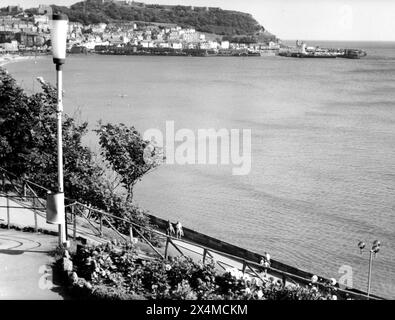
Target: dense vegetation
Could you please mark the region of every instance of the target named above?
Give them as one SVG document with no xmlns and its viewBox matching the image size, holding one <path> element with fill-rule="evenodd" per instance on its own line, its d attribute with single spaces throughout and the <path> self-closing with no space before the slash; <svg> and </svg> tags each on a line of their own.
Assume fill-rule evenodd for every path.
<svg viewBox="0 0 395 320">
<path fill-rule="evenodd" d="M 259 31 L 264 31 L 263 27 L 249 14 L 234 11 L 224 10 L 217 8 L 209 8 L 209 9 L 197 7 L 193 8 L 185 6 L 175 6 L 147 5 L 143 6 L 133 5 L 123 5 L 112 3 L 101 4 L 94 1 L 80 2 L 73 5 L 70 8 L 57 6 L 53 6 L 54 10 L 66 13 L 69 17 L 70 21 L 80 22 L 84 24 L 93 24 L 101 22 L 128 21 L 156 22 L 177 24 L 181 26 L 190 26 L 195 27 L 198 31 L 218 34 L 223 35 L 252 35 Z"/>
<path fill-rule="evenodd" d="M 320 290 L 313 286 L 300 286 L 290 285 L 284 286 L 281 281 L 269 280 L 266 284 L 236 269 L 231 269 L 221 272 L 216 270 L 214 264 L 204 264 L 185 257 L 177 257 L 167 261 L 161 260 L 146 260 L 139 258 L 133 246 L 129 245 L 125 246 L 121 249 L 116 249 L 110 244 L 94 247 L 81 247 L 73 258 L 74 262 L 74 269 L 83 280 L 90 284 L 85 286 L 81 283 L 80 288 L 90 288 L 86 290 L 85 298 L 92 297 L 106 299 L 140 299 L 217 300 L 316 300 L 333 299 L 337 289 L 333 285 Z M 81 291 L 75 293 L 77 297 L 82 297 Z"/>
<path fill-rule="evenodd" d="M 134 127 L 128 127 L 122 124 L 112 125 L 99 123 L 97 130 L 102 147 L 103 158 L 98 157 L 90 149 L 82 144 L 82 139 L 87 131 L 88 123 L 79 123 L 65 113 L 63 124 L 64 178 L 64 184 L 65 194 L 69 199 L 73 199 L 124 218 L 129 218 L 140 224 L 145 225 L 149 223 L 144 211 L 140 209 L 131 202 L 132 189 L 136 182 L 140 180 L 142 176 L 160 164 L 160 158 L 154 157 L 160 151 L 143 139 Z M 5 69 L 0 68 L 0 166 L 22 178 L 27 179 L 54 191 L 57 189 L 57 160 L 56 91 L 54 87 L 41 79 L 42 91 L 28 96 Z M 122 231 L 127 226 L 120 225 L 118 221 L 113 221 Z M 120 183 L 126 188 L 127 192 L 119 188 Z M 112 150 L 116 150 L 116 154 L 111 154 Z M 122 136 L 118 136 L 119 132 L 123 132 Z M 146 150 L 150 150 L 148 156 Z M 46 197 L 45 192 L 41 196 Z"/>
</svg>

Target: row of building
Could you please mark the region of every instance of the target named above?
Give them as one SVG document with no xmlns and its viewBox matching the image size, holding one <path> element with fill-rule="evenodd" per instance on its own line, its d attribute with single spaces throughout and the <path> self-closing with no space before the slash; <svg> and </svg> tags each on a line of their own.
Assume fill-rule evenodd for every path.
<svg viewBox="0 0 395 320">
<path fill-rule="evenodd" d="M 245 49 L 258 50 L 264 48 L 275 49 L 279 46 L 277 42 L 271 41 L 265 43 L 255 44 L 232 43 L 215 38 L 210 34 L 199 32 L 192 28 L 185 28 L 172 24 L 165 24 L 153 23 L 148 25 L 129 22 L 107 24 L 103 23 L 88 25 L 76 22 L 69 22 L 68 39 L 67 44 L 69 51 L 79 51 L 73 48 L 82 48 L 88 51 L 93 50 L 97 46 L 117 46 L 121 47 L 126 45 L 137 46 L 143 48 L 171 48 L 176 50 L 187 49 L 204 49 L 208 50 L 227 49 Z M 13 52 L 27 50 L 47 50 L 50 45 L 50 22 L 51 7 L 42 5 L 38 9 L 39 14 L 31 15 L 22 12 L 12 15 L 6 15 L 0 16 L 0 51 Z"/>
</svg>

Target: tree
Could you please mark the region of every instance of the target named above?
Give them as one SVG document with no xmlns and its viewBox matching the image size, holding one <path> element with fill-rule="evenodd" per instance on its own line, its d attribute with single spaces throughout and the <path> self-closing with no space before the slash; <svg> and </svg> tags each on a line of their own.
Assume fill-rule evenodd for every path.
<svg viewBox="0 0 395 320">
<path fill-rule="evenodd" d="M 70 8 L 59 6 L 52 6 L 53 10 L 67 14 L 70 21 L 81 22 L 85 24 L 89 24 L 96 23 L 99 19 L 103 22 L 128 21 L 141 21 L 150 22 L 173 23 L 183 25 L 194 26 L 197 31 L 228 35 L 252 35 L 262 28 L 256 20 L 249 14 L 234 11 L 211 8 L 208 10 L 193 10 L 187 6 L 174 6 L 169 8 L 159 5 L 153 6 L 148 4 L 144 7 L 132 6 L 127 6 L 111 2 L 107 2 L 102 4 L 94 1 L 82 1 L 72 5 Z"/>
<path fill-rule="evenodd" d="M 131 201 L 133 197 L 133 187 L 143 176 L 160 165 L 163 159 L 162 150 L 148 141 L 143 140 L 141 136 L 134 127 L 128 127 L 124 124 L 114 125 L 108 123 L 104 125 L 99 121 L 99 127 L 96 131 L 99 136 L 99 141 L 102 156 L 107 160 L 113 170 L 119 174 L 121 182 L 127 191 L 127 200 Z"/>
<path fill-rule="evenodd" d="M 159 150 L 143 139 L 134 128 L 128 128 L 123 125 L 114 126 L 110 124 L 99 127 L 100 141 L 104 154 L 115 170 L 110 170 L 106 167 L 104 162 L 96 159 L 96 155 L 87 147 L 82 144 L 82 139 L 87 131 L 88 123 L 78 124 L 76 120 L 65 114 L 63 123 L 64 187 L 66 197 L 108 212 L 109 211 L 122 218 L 128 218 L 141 225 L 148 226 L 149 220 L 144 211 L 131 203 L 133 185 L 145 174 L 160 164 L 159 154 Z M 14 79 L 4 69 L 0 68 L 0 167 L 51 190 L 56 190 L 57 184 L 57 133 L 56 110 L 57 95 L 54 87 L 40 78 L 42 88 L 41 92 L 29 96 L 19 87 Z M 128 225 L 119 221 L 109 218 L 118 229 L 124 232 L 128 231 Z M 119 183 L 124 183 L 128 191 L 127 199 L 117 191 Z M 153 236 L 145 230 L 144 235 L 148 237 Z M 47 192 L 43 191 L 39 196 L 45 197 Z"/>
<path fill-rule="evenodd" d="M 29 96 L 17 85 L 15 80 L 5 70 L 0 68 L 0 166 L 19 176 L 23 176 L 51 190 L 56 190 L 57 184 L 57 141 L 56 108 L 56 92 L 55 88 L 41 79 L 42 92 Z M 94 160 L 94 154 L 87 147 L 82 145 L 82 138 L 87 131 L 87 123 L 79 124 L 72 118 L 65 114 L 63 124 L 64 176 L 64 186 L 67 197 L 77 200 L 92 201 L 97 198 L 96 193 L 100 187 L 97 182 L 103 171 Z"/>
</svg>

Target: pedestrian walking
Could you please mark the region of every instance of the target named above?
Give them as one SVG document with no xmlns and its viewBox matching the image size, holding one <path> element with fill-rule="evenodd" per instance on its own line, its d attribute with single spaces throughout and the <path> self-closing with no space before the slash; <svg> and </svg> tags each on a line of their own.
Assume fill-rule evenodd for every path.
<svg viewBox="0 0 395 320">
<path fill-rule="evenodd" d="M 169 219 L 167 222 L 167 226 L 166 233 L 168 236 L 172 236 L 175 235 L 175 231 L 171 222 L 170 221 Z"/>
<path fill-rule="evenodd" d="M 182 224 L 178 221 L 177 220 L 176 227 L 176 238 L 180 239 L 183 235 L 184 236 Z"/>
</svg>

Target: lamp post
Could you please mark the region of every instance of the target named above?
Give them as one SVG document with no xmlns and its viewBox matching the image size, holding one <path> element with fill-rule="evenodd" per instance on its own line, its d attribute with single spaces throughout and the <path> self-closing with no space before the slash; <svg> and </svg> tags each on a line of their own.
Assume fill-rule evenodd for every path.
<svg viewBox="0 0 395 320">
<path fill-rule="evenodd" d="M 372 265 L 373 259 L 373 255 L 376 256 L 376 255 L 380 250 L 381 243 L 377 240 L 375 240 L 372 244 L 372 246 L 370 250 L 369 251 L 370 255 L 369 262 L 368 281 L 368 285 L 367 294 L 368 300 L 370 296 L 371 283 Z M 362 254 L 363 250 L 365 249 L 366 245 L 364 242 L 360 241 L 358 244 L 361 254 Z"/>
<path fill-rule="evenodd" d="M 56 65 L 57 78 L 57 150 L 58 178 L 58 193 L 61 194 L 59 208 L 59 214 L 65 215 L 64 203 L 63 166 L 63 158 L 62 135 L 62 114 L 63 110 L 62 67 L 65 62 L 66 56 L 66 46 L 68 26 L 68 17 L 63 14 L 55 14 L 52 16 L 51 39 L 52 51 L 54 64 Z M 59 224 L 59 244 L 63 246 L 66 242 L 66 219 L 64 222 Z"/>
</svg>

